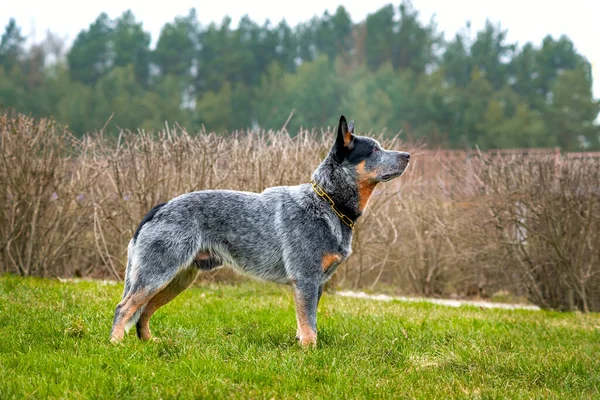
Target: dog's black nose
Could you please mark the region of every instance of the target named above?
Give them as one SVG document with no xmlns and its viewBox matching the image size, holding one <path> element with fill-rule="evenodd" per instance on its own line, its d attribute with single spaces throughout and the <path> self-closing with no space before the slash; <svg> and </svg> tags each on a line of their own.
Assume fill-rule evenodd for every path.
<svg viewBox="0 0 600 400">
<path fill-rule="evenodd" d="M 410 154 L 407 152 L 401 152 L 401 157 L 408 161 L 410 158 Z"/>
</svg>

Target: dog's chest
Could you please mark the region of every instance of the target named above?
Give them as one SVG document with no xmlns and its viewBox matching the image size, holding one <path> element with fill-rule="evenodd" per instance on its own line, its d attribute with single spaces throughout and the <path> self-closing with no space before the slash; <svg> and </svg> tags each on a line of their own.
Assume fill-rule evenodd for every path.
<svg viewBox="0 0 600 400">
<path fill-rule="evenodd" d="M 324 280 L 328 280 L 342 262 L 346 260 L 350 256 L 351 252 L 351 237 L 346 238 L 342 238 L 334 244 L 323 253 L 322 258 L 322 268 L 324 275 Z"/>
</svg>

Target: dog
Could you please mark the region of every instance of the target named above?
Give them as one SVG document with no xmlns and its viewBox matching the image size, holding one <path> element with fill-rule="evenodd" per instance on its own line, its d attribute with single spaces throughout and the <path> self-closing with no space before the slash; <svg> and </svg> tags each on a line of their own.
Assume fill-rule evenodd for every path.
<svg viewBox="0 0 600 400">
<path fill-rule="evenodd" d="M 325 283 L 350 254 L 354 225 L 365 209 L 371 195 L 378 184 L 401 176 L 409 164 L 410 154 L 406 152 L 384 150 L 376 140 L 354 134 L 354 124 L 342 115 L 337 126 L 337 136 L 327 156 L 312 174 L 310 183 L 269 188 L 260 193 L 226 190 L 206 190 L 186 193 L 156 206 L 145 215 L 128 245 L 128 255 L 122 299 L 116 307 L 111 333 L 111 341 L 118 343 L 135 323 L 138 337 L 143 340 L 152 339 L 148 322 L 157 309 L 172 300 L 193 283 L 200 271 L 213 269 L 226 264 L 241 272 L 259 279 L 293 286 L 297 321 L 297 339 L 302 346 L 317 345 L 317 307 Z"/>
</svg>

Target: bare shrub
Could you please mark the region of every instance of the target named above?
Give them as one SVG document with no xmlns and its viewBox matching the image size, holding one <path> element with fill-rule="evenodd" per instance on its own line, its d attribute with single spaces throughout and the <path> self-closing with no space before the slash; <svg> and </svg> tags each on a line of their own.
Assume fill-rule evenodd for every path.
<svg viewBox="0 0 600 400">
<path fill-rule="evenodd" d="M 57 127 L 52 121 L 45 119 L 37 121 L 25 116 L 5 113 L 0 115 L 0 147 L 1 151 L 0 166 L 0 240 L 1 270 L 26 276 L 31 275 L 43 276 L 85 274 L 84 266 L 73 262 L 79 254 L 89 251 L 86 243 L 92 216 L 92 205 L 86 194 L 99 176 L 99 172 L 84 167 L 71 151 L 78 145 L 75 139 L 65 130 Z"/>
<path fill-rule="evenodd" d="M 515 296 L 526 295 L 534 304 L 561 310 L 600 310 L 600 160 L 561 158 L 543 149 L 531 151 L 529 157 L 517 157 L 515 152 L 477 153 L 441 151 L 426 152 L 389 138 L 378 137 L 385 147 L 411 151 L 413 161 L 402 179 L 378 186 L 364 215 L 356 226 L 352 255 L 330 282 L 332 287 L 363 288 L 429 296 L 489 296 L 499 291 Z M 178 127 L 169 127 L 157 133 L 123 131 L 118 138 L 104 136 L 101 131 L 78 140 L 48 119 L 37 120 L 12 113 L 0 114 L 0 272 L 44 276 L 84 276 L 121 279 L 125 266 L 127 244 L 143 215 L 155 205 L 192 190 L 229 189 L 259 192 L 270 186 L 304 184 L 331 147 L 334 131 L 303 132 L 292 138 L 285 132 L 237 132 L 227 136 L 204 132 L 193 135 Z M 243 279 L 225 269 L 204 274 L 203 279 L 232 281 Z"/>
<path fill-rule="evenodd" d="M 524 286 L 531 301 L 543 307 L 561 310 L 600 310 L 600 163 L 593 159 L 571 160 L 567 162 L 554 158 L 532 160 L 514 160 L 509 163 L 500 161 L 485 165 L 480 173 L 487 189 L 501 200 L 489 204 L 508 260 L 507 269 Z"/>
</svg>

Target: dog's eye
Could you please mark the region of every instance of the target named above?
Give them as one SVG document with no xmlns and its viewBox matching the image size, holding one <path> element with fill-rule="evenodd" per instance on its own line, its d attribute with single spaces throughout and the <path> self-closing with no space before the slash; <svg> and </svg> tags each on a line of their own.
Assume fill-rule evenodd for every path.
<svg viewBox="0 0 600 400">
<path fill-rule="evenodd" d="M 373 147 L 372 153 L 373 152 L 378 152 L 379 150 L 379 148 L 377 147 Z"/>
</svg>

